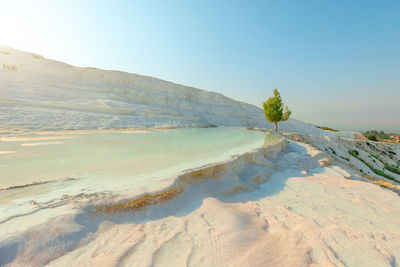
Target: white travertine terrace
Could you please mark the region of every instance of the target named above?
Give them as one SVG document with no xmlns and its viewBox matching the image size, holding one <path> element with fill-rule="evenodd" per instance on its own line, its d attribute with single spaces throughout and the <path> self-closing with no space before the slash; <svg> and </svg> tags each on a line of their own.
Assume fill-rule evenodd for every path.
<svg viewBox="0 0 400 267">
<path fill-rule="evenodd" d="M 397 266 L 400 261 L 400 175 L 385 169 L 385 164 L 396 167 L 399 163 L 400 145 L 352 140 L 353 132 L 327 132 L 295 119 L 278 125 L 284 137 L 275 143 L 233 156 L 229 159 L 179 173 L 171 179 L 161 181 L 141 195 L 114 195 L 107 192 L 86 192 L 68 195 L 64 187 L 58 188 L 63 195 L 55 201 L 47 193 L 58 185 L 77 183 L 79 179 L 67 177 L 59 181 L 47 180 L 22 185 L 12 184 L 0 191 L 4 214 L 0 222 L 0 266 L 15 266 L 276 266 Z M 214 93 L 134 74 L 71 66 L 35 55 L 0 46 L 0 124 L 8 129 L 25 128 L 36 130 L 34 136 L 6 135 L 0 139 L 0 156 L 4 159 L 18 157 L 19 149 L 12 147 L 11 142 L 22 142 L 20 149 L 44 149 L 49 146 L 57 147 L 76 139 L 75 134 L 84 135 L 85 131 L 60 131 L 68 129 L 96 129 L 207 126 L 211 125 L 270 128 L 261 109 Z M 392 175 L 393 179 L 386 179 L 373 171 L 366 164 Z M 33 191 L 41 193 L 42 201 L 34 201 Z M 55 137 L 41 131 L 45 129 L 59 130 L 50 134 L 61 136 Z M 349 150 L 357 150 L 360 154 L 358 158 L 349 155 Z M 147 131 L 129 129 L 124 132 L 137 131 L 147 135 Z M 25 203 L 15 201 L 23 194 Z M 11 203 L 17 208 L 13 212 Z"/>
<path fill-rule="evenodd" d="M 350 179 L 351 175 L 335 163 L 331 157 L 306 144 L 282 140 L 276 144 L 240 155 L 228 161 L 182 174 L 167 193 L 177 193 L 173 197 L 143 208 L 129 201 L 115 203 L 115 210 L 101 209 L 95 213 L 80 212 L 67 216 L 60 216 L 29 229 L 19 237 L 0 244 L 0 259 L 11 266 L 31 264 L 57 266 L 269 266 L 394 266 L 400 256 L 400 205 L 397 194 L 373 184 Z"/>
</svg>

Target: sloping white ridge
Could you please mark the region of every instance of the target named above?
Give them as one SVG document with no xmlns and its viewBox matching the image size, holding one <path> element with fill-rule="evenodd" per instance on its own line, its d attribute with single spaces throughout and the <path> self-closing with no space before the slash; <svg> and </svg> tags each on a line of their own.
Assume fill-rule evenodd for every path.
<svg viewBox="0 0 400 267">
<path fill-rule="evenodd" d="M 83 68 L 48 59 L 31 53 L 23 52 L 4 46 L 0 46 L 0 125 L 8 127 L 21 127 L 37 129 L 93 129 L 118 128 L 160 127 L 165 126 L 176 127 L 199 126 L 231 126 L 272 128 L 272 125 L 266 122 L 262 109 L 252 105 L 231 99 L 220 94 L 181 85 L 151 77 L 117 71 L 110 71 L 91 68 Z M 303 122 L 294 120 L 279 124 L 281 130 L 322 135 L 331 134 Z"/>
</svg>

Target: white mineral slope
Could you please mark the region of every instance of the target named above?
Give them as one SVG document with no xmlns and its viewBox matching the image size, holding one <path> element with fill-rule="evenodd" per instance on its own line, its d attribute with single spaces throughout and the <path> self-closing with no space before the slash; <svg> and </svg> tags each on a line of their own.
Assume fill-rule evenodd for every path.
<svg viewBox="0 0 400 267">
<path fill-rule="evenodd" d="M 61 62 L 50 60 L 38 55 L 20 51 L 0 45 L 0 125 L 8 127 L 20 127 L 38 129 L 93 129 L 116 128 L 211 126 L 209 125 L 223 126 L 255 127 L 272 128 L 272 125 L 266 122 L 261 108 L 231 99 L 220 94 L 181 85 L 146 76 L 122 72 L 72 66 Z M 285 131 L 322 135 L 333 135 L 303 122 L 295 120 L 290 120 L 280 124 L 280 128 Z M 351 133 L 345 136 L 353 137 Z"/>
<path fill-rule="evenodd" d="M 392 183 L 397 192 L 400 192 L 400 144 L 380 142 L 376 142 L 368 140 L 354 140 L 339 138 L 331 138 L 327 136 L 312 136 L 301 134 L 284 134 L 295 139 L 295 140 L 305 142 L 330 155 L 331 158 L 334 159 L 349 171 L 361 180 L 380 181 L 384 181 Z M 351 155 L 348 151 L 357 151 L 358 156 Z M 382 175 L 378 172 L 380 171 L 389 176 Z"/>
<path fill-rule="evenodd" d="M 0 258 L 6 266 L 46 265 L 51 266 L 364 266 L 398 266 L 400 259 L 400 202 L 397 194 L 373 184 L 350 179 L 352 175 L 344 170 L 327 154 L 303 143 L 289 142 L 286 146 L 281 142 L 266 149 L 260 149 L 246 154 L 224 164 L 211 166 L 200 172 L 190 174 L 182 181 L 191 182 L 181 195 L 164 204 L 155 205 L 141 211 L 110 214 L 94 214 L 82 213 L 72 217 L 60 217 L 28 231 L 17 241 L 13 240 L 0 250 Z"/>
</svg>

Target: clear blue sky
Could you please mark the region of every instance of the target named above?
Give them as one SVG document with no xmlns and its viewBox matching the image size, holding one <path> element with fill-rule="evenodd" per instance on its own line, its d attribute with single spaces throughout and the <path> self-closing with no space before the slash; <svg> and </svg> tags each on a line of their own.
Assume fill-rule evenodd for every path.
<svg viewBox="0 0 400 267">
<path fill-rule="evenodd" d="M 0 44 L 39 54 L 75 65 L 114 69 L 151 76 L 203 89 L 219 92 L 229 97 L 261 106 L 261 102 L 272 94 L 272 88 L 278 88 L 284 100 L 292 110 L 295 117 L 312 123 L 345 129 L 359 129 L 376 128 L 400 132 L 400 0 L 357 1 L 339 0 L 328 0 L 220 1 L 166 1 L 108 1 L 62 0 L 0 1 Z"/>
</svg>

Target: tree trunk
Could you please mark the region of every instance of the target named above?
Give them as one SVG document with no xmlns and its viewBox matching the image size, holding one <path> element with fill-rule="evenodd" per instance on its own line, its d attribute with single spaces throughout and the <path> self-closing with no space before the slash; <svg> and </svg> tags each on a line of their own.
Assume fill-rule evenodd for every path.
<svg viewBox="0 0 400 267">
<path fill-rule="evenodd" d="M 274 130 L 277 131 L 278 130 L 277 123 L 278 122 L 274 122 L 275 126 L 274 125 Z"/>
</svg>

